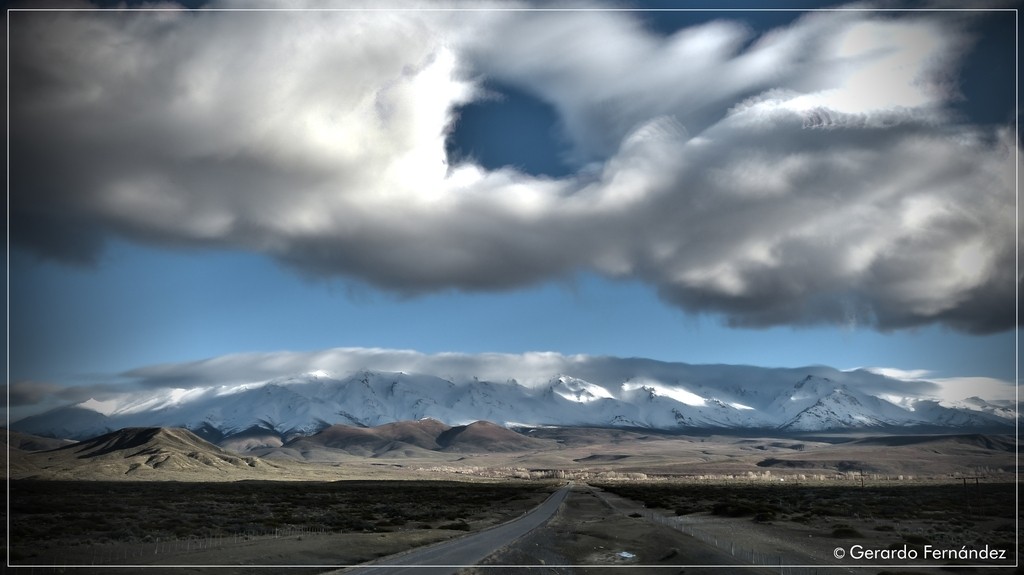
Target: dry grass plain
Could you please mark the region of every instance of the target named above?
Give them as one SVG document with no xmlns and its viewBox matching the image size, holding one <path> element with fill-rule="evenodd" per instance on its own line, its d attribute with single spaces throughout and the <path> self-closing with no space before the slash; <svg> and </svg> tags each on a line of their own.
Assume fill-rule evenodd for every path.
<svg viewBox="0 0 1024 575">
<path fill-rule="evenodd" d="M 729 565 L 744 565 L 742 573 L 786 573 L 797 575 L 832 573 L 915 573 L 935 575 L 955 573 L 1014 573 L 1015 534 L 1014 483 L 968 485 L 932 482 L 864 485 L 786 485 L 769 483 L 731 484 L 692 481 L 652 482 L 624 481 L 576 489 L 555 520 L 487 559 L 488 568 L 467 571 L 476 575 L 504 575 L 518 572 L 502 565 L 543 565 L 546 573 L 606 575 L 645 572 L 700 574 L 737 572 Z M 944 549 L 981 548 L 987 545 L 1007 551 L 1008 561 L 937 561 L 931 560 L 887 561 L 837 560 L 833 554 L 838 546 L 846 551 L 856 544 L 866 549 L 894 549 L 906 546 L 921 554 L 926 545 Z M 964 565 L 983 563 L 986 567 Z"/>
<path fill-rule="evenodd" d="M 514 566 L 531 566 L 543 573 L 588 575 L 593 574 L 616 575 L 650 571 L 654 565 L 663 573 L 676 573 L 684 569 L 687 574 L 712 573 L 729 573 L 721 568 L 700 568 L 695 565 L 745 565 L 743 561 L 672 529 L 646 520 L 637 513 L 620 511 L 612 508 L 592 489 L 585 486 L 577 486 L 554 519 L 545 525 L 487 558 L 480 568 L 468 568 L 460 575 L 510 575 L 523 572 Z M 775 571 L 744 568 L 743 572 L 753 575 Z"/>
<path fill-rule="evenodd" d="M 694 565 L 751 563 L 733 553 L 735 547 L 779 554 L 822 566 L 834 564 L 828 555 L 837 546 L 1007 545 L 1015 540 L 1015 437 L 1003 435 L 829 435 L 774 437 L 720 435 L 678 435 L 630 430 L 542 429 L 530 433 L 546 447 L 512 452 L 398 454 L 369 458 L 334 451 L 327 460 L 264 458 L 208 450 L 193 442 L 176 447 L 175 438 L 160 433 L 125 452 L 105 446 L 37 452 L 11 449 L 11 558 L 14 565 L 49 565 L 38 573 L 61 572 L 64 565 L 146 565 L 146 573 L 216 573 L 226 575 L 275 572 L 258 565 L 309 565 L 288 573 L 318 573 L 330 566 L 353 564 L 453 537 L 516 517 L 543 500 L 558 480 L 573 479 L 580 485 L 553 521 L 490 557 L 489 564 L 604 565 L 548 570 L 563 573 L 635 572 L 637 565 L 660 565 L 669 573 L 700 573 Z M 950 566 L 912 571 L 918 573 L 966 573 L 968 568 Z M 856 573 L 896 573 L 900 569 L 868 568 Z M 75 569 L 83 573 L 107 573 L 109 567 Z M 966 486 L 962 477 L 983 477 Z M 234 565 L 210 570 L 203 565 Z"/>
<path fill-rule="evenodd" d="M 260 565 L 353 565 L 416 546 L 445 539 L 513 519 L 540 503 L 555 488 L 552 482 L 363 481 L 320 482 L 228 482 L 206 483 L 155 482 L 76 482 L 28 480 L 11 482 L 11 557 L 14 565 Z M 232 573 L 252 572 L 243 568 Z"/>
<path fill-rule="evenodd" d="M 841 485 L 822 483 L 757 483 L 745 485 L 726 485 L 702 482 L 673 482 L 660 485 L 635 483 L 602 484 L 601 488 L 642 506 L 645 516 L 654 516 L 682 531 L 718 540 L 720 547 L 746 551 L 780 555 L 785 563 L 838 564 L 946 565 L 922 572 L 944 573 L 973 570 L 956 566 L 968 564 L 1013 565 L 1016 545 L 1015 483 L 917 482 L 870 482 Z M 1006 561 L 952 561 L 927 559 L 924 554 L 926 545 L 934 549 L 980 549 L 986 546 L 1006 551 Z M 848 555 L 855 544 L 864 549 L 914 549 L 918 554 L 918 560 L 859 560 Z M 833 554 L 838 546 L 848 554 L 839 562 Z"/>
</svg>

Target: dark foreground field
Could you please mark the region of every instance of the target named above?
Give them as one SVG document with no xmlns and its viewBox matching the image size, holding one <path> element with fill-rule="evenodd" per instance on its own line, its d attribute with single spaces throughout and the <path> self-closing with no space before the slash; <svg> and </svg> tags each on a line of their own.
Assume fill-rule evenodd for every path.
<svg viewBox="0 0 1024 575">
<path fill-rule="evenodd" d="M 931 570 L 906 572 L 931 573 L 975 572 L 982 566 L 1014 565 L 1017 548 L 1016 485 L 1012 483 L 978 482 L 869 483 L 865 485 L 794 484 L 781 482 L 728 485 L 693 482 L 661 483 L 605 483 L 597 486 L 606 492 L 642 505 L 645 517 L 651 515 L 680 530 L 729 549 L 741 557 L 749 552 L 773 554 L 787 564 L 805 563 L 843 565 L 896 565 L 931 566 Z M 902 550 L 917 554 L 914 559 L 857 556 L 865 550 Z M 966 551 L 987 549 L 1003 550 L 1002 559 L 966 558 Z M 936 550 L 964 552 L 965 557 L 937 557 Z M 844 550 L 841 560 L 834 555 L 837 548 Z"/>
<path fill-rule="evenodd" d="M 509 482 L 497 483 L 438 481 L 245 482 L 223 483 L 11 481 L 11 563 L 30 565 L 171 564 L 355 564 L 420 544 L 436 541 L 512 519 L 532 508 L 553 491 L 554 485 L 542 482 Z M 312 545 L 317 553 L 288 552 Z"/>
<path fill-rule="evenodd" d="M 1013 535 L 1015 484 L 971 482 L 960 483 L 868 484 L 863 486 L 851 485 L 760 483 L 729 485 L 695 482 L 662 483 L 622 482 L 593 484 L 600 488 L 643 503 L 648 507 L 672 510 L 677 515 L 705 512 L 730 517 L 750 517 L 757 522 L 787 520 L 805 523 L 834 518 L 853 517 L 875 521 L 877 529 L 884 531 L 901 522 L 920 520 L 931 523 L 948 531 L 970 535 L 971 529 L 981 522 L 1004 520 L 1001 531 Z"/>
<path fill-rule="evenodd" d="M 464 571 L 491 575 L 521 572 L 501 565 L 533 565 L 551 573 L 612 575 L 657 566 L 659 572 L 712 573 L 731 571 L 699 565 L 744 566 L 748 573 L 777 573 L 780 565 L 803 565 L 783 571 L 795 575 L 823 573 L 1016 573 L 1013 567 L 990 570 L 970 565 L 1013 566 L 1016 549 L 1016 485 L 1009 483 L 906 482 L 902 483 L 715 483 L 693 480 L 578 483 L 551 522 L 498 550 L 483 563 L 489 566 Z M 14 565 L 49 565 L 36 573 L 65 572 L 63 566 L 87 566 L 70 572 L 95 573 L 110 572 L 98 565 L 146 565 L 153 574 L 188 572 L 233 575 L 271 572 L 265 565 L 311 566 L 286 572 L 296 575 L 324 572 L 331 566 L 356 564 L 454 537 L 512 519 L 537 505 L 556 488 L 550 482 L 364 481 L 316 482 L 236 482 L 232 483 L 12 481 L 11 488 L 11 555 Z M 999 561 L 917 560 L 913 561 L 837 560 L 833 550 L 874 549 L 979 549 L 985 547 L 1007 550 L 1007 558 Z M 214 565 L 232 565 L 236 568 L 202 569 Z"/>
</svg>

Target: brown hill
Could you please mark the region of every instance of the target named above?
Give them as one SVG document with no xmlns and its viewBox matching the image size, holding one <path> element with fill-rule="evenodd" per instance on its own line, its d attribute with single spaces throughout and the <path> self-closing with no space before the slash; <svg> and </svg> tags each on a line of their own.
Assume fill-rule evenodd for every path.
<svg viewBox="0 0 1024 575">
<path fill-rule="evenodd" d="M 437 436 L 448 430 L 448 426 L 436 420 L 425 419 L 417 421 L 401 421 L 368 428 L 337 424 L 330 426 L 311 436 L 298 438 L 287 443 L 284 447 L 304 453 L 322 453 L 323 449 L 339 450 L 349 454 L 366 457 L 399 456 L 429 455 L 429 452 L 438 450 L 440 446 L 437 441 Z"/>
<path fill-rule="evenodd" d="M 511 430 L 487 421 L 478 421 L 468 425 L 453 427 L 445 431 L 438 436 L 437 441 L 444 451 L 464 453 L 505 452 L 532 451 L 552 447 L 552 443 L 541 440 L 530 438 Z"/>
<path fill-rule="evenodd" d="M 166 479 L 207 481 L 251 478 L 270 470 L 274 467 L 254 457 L 239 457 L 204 440 L 188 430 L 175 428 L 126 428 L 85 441 L 53 450 L 26 454 L 24 460 L 32 466 L 22 476 L 53 479 Z"/>
<path fill-rule="evenodd" d="M 254 426 L 243 431 L 221 438 L 216 441 L 216 445 L 227 450 L 237 453 L 243 453 L 263 448 L 271 448 L 280 447 L 283 443 L 281 436 L 278 432 L 262 427 Z"/>
<path fill-rule="evenodd" d="M 424 419 L 417 421 L 401 421 L 368 428 L 338 424 L 328 427 L 316 434 L 288 442 L 283 446 L 291 453 L 300 453 L 322 456 L 325 450 L 339 450 L 350 455 L 378 458 L 420 457 L 434 458 L 441 452 L 470 453 L 520 452 L 555 447 L 553 442 L 528 438 L 521 434 L 489 422 L 479 421 L 468 425 L 452 427 L 433 419 Z"/>
<path fill-rule="evenodd" d="M 451 427 L 435 419 L 424 419 L 416 421 L 401 421 L 382 425 L 374 428 L 377 433 L 394 440 L 431 450 L 440 448 L 437 438 Z"/>
<path fill-rule="evenodd" d="M 33 476 L 38 474 L 39 470 L 30 457 L 32 452 L 49 450 L 65 446 L 75 442 L 67 440 L 47 438 L 5 429 L 2 437 L 7 447 L 0 449 L 0 467 L 8 470 L 12 478 Z"/>
<path fill-rule="evenodd" d="M 29 452 L 50 450 L 76 443 L 74 441 L 65 439 L 58 439 L 38 436 L 5 429 L 2 433 L 3 441 L 13 449 Z"/>
</svg>

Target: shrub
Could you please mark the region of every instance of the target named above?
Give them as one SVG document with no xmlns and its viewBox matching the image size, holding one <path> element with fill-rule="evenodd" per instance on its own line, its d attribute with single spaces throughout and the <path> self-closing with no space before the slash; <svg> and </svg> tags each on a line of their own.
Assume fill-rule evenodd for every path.
<svg viewBox="0 0 1024 575">
<path fill-rule="evenodd" d="M 741 517 L 755 514 L 755 510 L 746 504 L 729 502 L 720 502 L 713 505 L 712 509 L 712 513 L 716 515 L 723 515 L 729 517 Z"/>
</svg>

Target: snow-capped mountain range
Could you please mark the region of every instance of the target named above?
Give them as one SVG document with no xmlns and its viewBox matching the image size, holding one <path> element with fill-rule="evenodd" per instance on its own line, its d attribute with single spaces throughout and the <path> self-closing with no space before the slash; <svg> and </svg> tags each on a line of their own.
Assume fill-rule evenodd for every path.
<svg viewBox="0 0 1024 575">
<path fill-rule="evenodd" d="M 312 434 L 333 424 L 372 426 L 398 421 L 431 418 L 455 426 L 485 419 L 506 426 L 561 426 L 632 427 L 674 430 L 694 428 L 769 429 L 794 432 L 868 428 L 989 428 L 1013 425 L 1017 414 L 1011 401 L 986 401 L 978 398 L 952 403 L 908 395 L 895 398 L 890 391 L 901 383 L 868 370 L 841 371 L 826 367 L 775 369 L 741 366 L 661 364 L 625 377 L 621 372 L 585 379 L 565 374 L 553 375 L 548 381 L 526 385 L 513 379 L 498 381 L 367 370 L 339 375 L 321 370 L 249 384 L 200 387 L 192 389 L 168 388 L 79 403 L 23 419 L 11 425 L 14 430 L 44 436 L 84 440 L 123 427 L 184 427 L 206 436 L 224 437 L 256 428 L 273 431 L 283 437 Z"/>
</svg>

